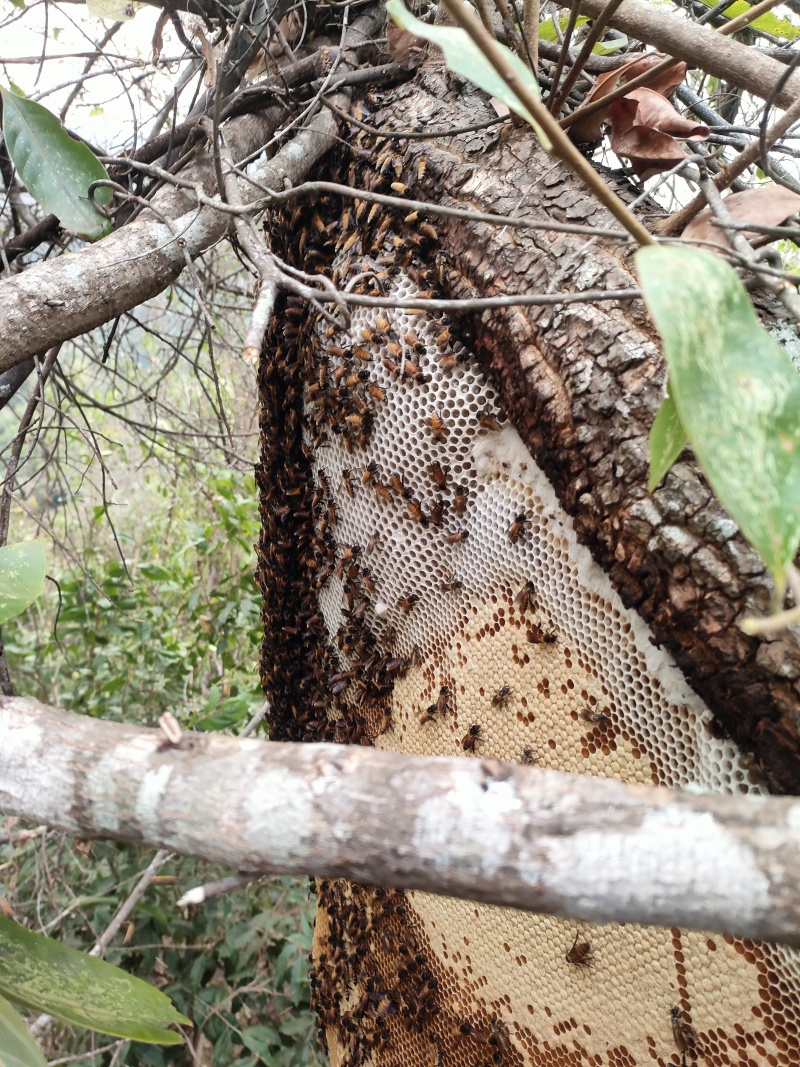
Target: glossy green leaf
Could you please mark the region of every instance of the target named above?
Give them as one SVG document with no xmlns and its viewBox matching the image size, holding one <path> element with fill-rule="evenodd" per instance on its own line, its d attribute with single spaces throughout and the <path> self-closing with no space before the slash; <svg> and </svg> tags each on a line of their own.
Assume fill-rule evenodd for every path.
<svg viewBox="0 0 800 1067">
<path fill-rule="evenodd" d="M 46 1060 L 37 1043 L 31 1035 L 23 1019 L 5 998 L 0 995 L 0 1067 L 46 1067 Z"/>
<path fill-rule="evenodd" d="M 44 548 L 38 540 L 0 547 L 0 625 L 23 612 L 36 600 L 43 590 L 46 566 Z"/>
<path fill-rule="evenodd" d="M 164 1027 L 176 1023 L 191 1025 L 191 1021 L 175 1010 L 168 997 L 152 986 L 120 969 L 27 929 L 0 915 L 0 993 L 29 1009 L 50 1014 L 65 1021 L 115 1036 L 143 1042 L 172 1045 L 182 1043 L 181 1035 Z"/>
<path fill-rule="evenodd" d="M 112 222 L 97 210 L 87 193 L 92 182 L 108 178 L 107 171 L 86 145 L 72 138 L 65 130 L 57 118 L 41 105 L 5 89 L 0 89 L 3 103 L 3 125 L 6 146 L 20 178 L 30 193 L 45 210 L 55 215 L 64 228 L 88 239 L 99 239 L 112 230 Z M 98 203 L 105 205 L 111 201 L 112 194 L 110 189 L 98 189 L 95 195 Z"/>
<path fill-rule="evenodd" d="M 663 401 L 650 432 L 649 439 L 650 465 L 649 470 L 648 489 L 652 492 L 670 469 L 687 442 L 686 434 L 680 421 L 673 397 L 668 394 Z"/>
<path fill-rule="evenodd" d="M 772 12 L 767 12 L 754 19 L 750 26 L 776 37 L 793 40 L 800 34 L 800 28 L 787 20 L 779 17 Z M 749 4 L 742 0 L 737 0 L 724 11 L 723 16 L 726 20 L 731 20 L 749 12 L 754 5 Z M 715 0 L 700 0 L 708 8 L 716 6 Z"/>
<path fill-rule="evenodd" d="M 549 152 L 552 147 L 549 140 L 516 95 L 498 74 L 464 30 L 457 27 L 430 25 L 421 21 L 405 9 L 401 0 L 387 0 L 386 9 L 391 18 L 402 28 L 437 45 L 443 52 L 447 66 L 508 106 L 513 111 L 526 119 L 534 129 L 543 147 Z M 538 83 L 528 66 L 516 55 L 503 46 L 499 46 L 519 79 L 538 99 L 539 95 Z"/>
<path fill-rule="evenodd" d="M 662 337 L 670 375 L 671 391 L 680 421 L 714 492 L 760 555 L 775 580 L 778 598 L 782 598 L 787 570 L 800 542 L 800 376 L 786 351 L 761 326 L 743 285 L 727 262 L 709 253 L 684 248 L 647 246 L 636 254 L 644 298 Z"/>
</svg>

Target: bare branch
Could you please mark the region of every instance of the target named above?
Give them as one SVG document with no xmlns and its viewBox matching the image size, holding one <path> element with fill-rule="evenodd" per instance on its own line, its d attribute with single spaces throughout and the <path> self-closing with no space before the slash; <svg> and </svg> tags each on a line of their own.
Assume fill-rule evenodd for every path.
<svg viewBox="0 0 800 1067">
<path fill-rule="evenodd" d="M 609 20 L 612 26 L 645 43 L 653 45 L 664 52 L 763 99 L 770 97 L 777 82 L 786 71 L 783 65 L 754 48 L 722 36 L 713 30 L 688 20 L 676 17 L 674 13 L 655 6 L 643 0 L 624 0 Z M 778 107 L 787 108 L 800 96 L 800 76 L 794 75 L 774 100 Z M 581 12 L 593 19 L 601 16 L 607 5 L 607 0 L 581 0 Z"/>
<path fill-rule="evenodd" d="M 0 802 L 5 812 L 78 834 L 134 842 L 212 861 L 249 873 L 306 873 L 427 891 L 597 922 L 617 921 L 720 930 L 744 936 L 800 944 L 800 798 L 689 794 L 481 759 L 417 757 L 358 746 L 273 743 L 208 734 L 183 734 L 174 745 L 161 732 L 82 716 L 22 699 L 0 699 Z"/>
</svg>

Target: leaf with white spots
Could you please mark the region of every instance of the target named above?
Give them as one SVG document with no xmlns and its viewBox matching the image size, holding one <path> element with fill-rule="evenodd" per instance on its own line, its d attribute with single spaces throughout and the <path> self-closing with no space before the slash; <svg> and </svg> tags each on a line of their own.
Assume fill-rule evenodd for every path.
<svg viewBox="0 0 800 1067">
<path fill-rule="evenodd" d="M 800 542 L 800 377 L 789 356 L 760 324 L 744 287 L 729 264 L 709 253 L 682 248 L 649 246 L 638 250 L 637 262 L 644 298 L 662 337 L 670 375 L 670 390 L 681 425 L 713 490 L 759 554 L 775 580 L 778 597 L 782 599 L 788 567 Z"/>
<path fill-rule="evenodd" d="M 44 550 L 40 542 L 35 541 L 0 547 L 0 625 L 20 614 L 36 600 L 43 590 L 46 564 Z"/>
</svg>

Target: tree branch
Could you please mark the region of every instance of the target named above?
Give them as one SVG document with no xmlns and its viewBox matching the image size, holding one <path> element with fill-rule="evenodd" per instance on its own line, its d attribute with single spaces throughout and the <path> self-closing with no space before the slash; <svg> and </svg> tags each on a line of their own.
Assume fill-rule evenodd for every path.
<svg viewBox="0 0 800 1067">
<path fill-rule="evenodd" d="M 611 17 L 610 24 L 617 29 L 672 56 L 764 99 L 770 98 L 779 79 L 785 72 L 785 66 L 756 49 L 723 36 L 709 28 L 652 5 L 644 0 L 624 0 Z M 792 76 L 781 92 L 775 95 L 774 102 L 779 108 L 788 108 L 800 95 L 800 74 Z M 599 17 L 607 7 L 607 0 L 581 0 L 581 12 L 593 19 Z"/>
<path fill-rule="evenodd" d="M 0 286 L 0 373 L 55 345 L 83 334 L 153 297 L 175 281 L 185 267 L 187 255 L 192 260 L 224 237 L 231 222 L 227 214 L 208 207 L 198 207 L 193 194 L 167 187 L 155 195 L 152 203 L 168 224 L 146 212 L 136 220 L 93 245 L 35 265 L 20 274 L 6 279 Z M 338 122 L 327 109 L 314 116 L 278 153 L 251 176 L 262 186 L 281 190 L 298 183 L 335 142 Z M 284 108 L 275 106 L 260 113 L 231 119 L 225 129 L 235 163 L 259 151 L 286 117 Z M 205 153 L 180 174 L 209 192 L 215 188 L 212 158 Z M 346 47 L 356 47 L 376 31 L 383 15 L 377 6 L 370 15 L 364 15 L 349 29 Z M 242 182 L 242 197 L 248 203 L 262 194 L 253 183 Z M 345 106 L 348 98 L 344 95 L 338 103 Z"/>
<path fill-rule="evenodd" d="M 5 812 L 84 836 L 108 838 L 171 850 L 249 872 L 309 874 L 416 889 L 597 922 L 620 921 L 715 930 L 800 945 L 800 799 L 690 794 L 478 759 L 418 757 L 356 746 L 273 743 L 209 734 L 184 734 L 172 742 L 160 731 L 89 718 L 19 698 L 0 699 L 0 804 Z"/>
</svg>

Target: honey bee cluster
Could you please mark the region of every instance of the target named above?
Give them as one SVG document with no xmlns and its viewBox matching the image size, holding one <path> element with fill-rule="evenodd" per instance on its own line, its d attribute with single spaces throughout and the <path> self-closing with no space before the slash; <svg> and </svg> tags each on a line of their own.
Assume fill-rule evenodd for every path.
<svg viewBox="0 0 800 1067">
<path fill-rule="evenodd" d="M 491 382 L 445 319 L 390 306 L 392 298 L 422 299 L 444 283 L 435 228 L 415 214 L 323 196 L 270 219 L 271 246 L 304 271 L 325 271 L 339 288 L 387 298 L 385 307 L 354 309 L 349 323 L 338 326 L 289 299 L 282 308 L 260 369 L 262 456 L 258 471 L 262 518 L 258 578 L 264 593 L 263 682 L 272 704 L 271 737 L 369 744 L 415 753 L 484 756 L 631 781 L 726 792 L 759 790 L 733 744 L 717 736 L 710 714 L 581 546 L 552 489 L 504 413 Z M 313 983 L 324 1038 L 334 1064 L 505 1065 L 624 1067 L 702 1061 L 717 1067 L 751 1064 L 795 1065 L 800 1032 L 800 960 L 792 950 L 676 930 L 585 926 L 454 900 L 328 881 L 319 883 Z M 359 132 L 354 139 L 354 161 L 340 177 L 354 187 L 412 194 L 420 165 L 408 171 L 397 145 Z"/>
</svg>

